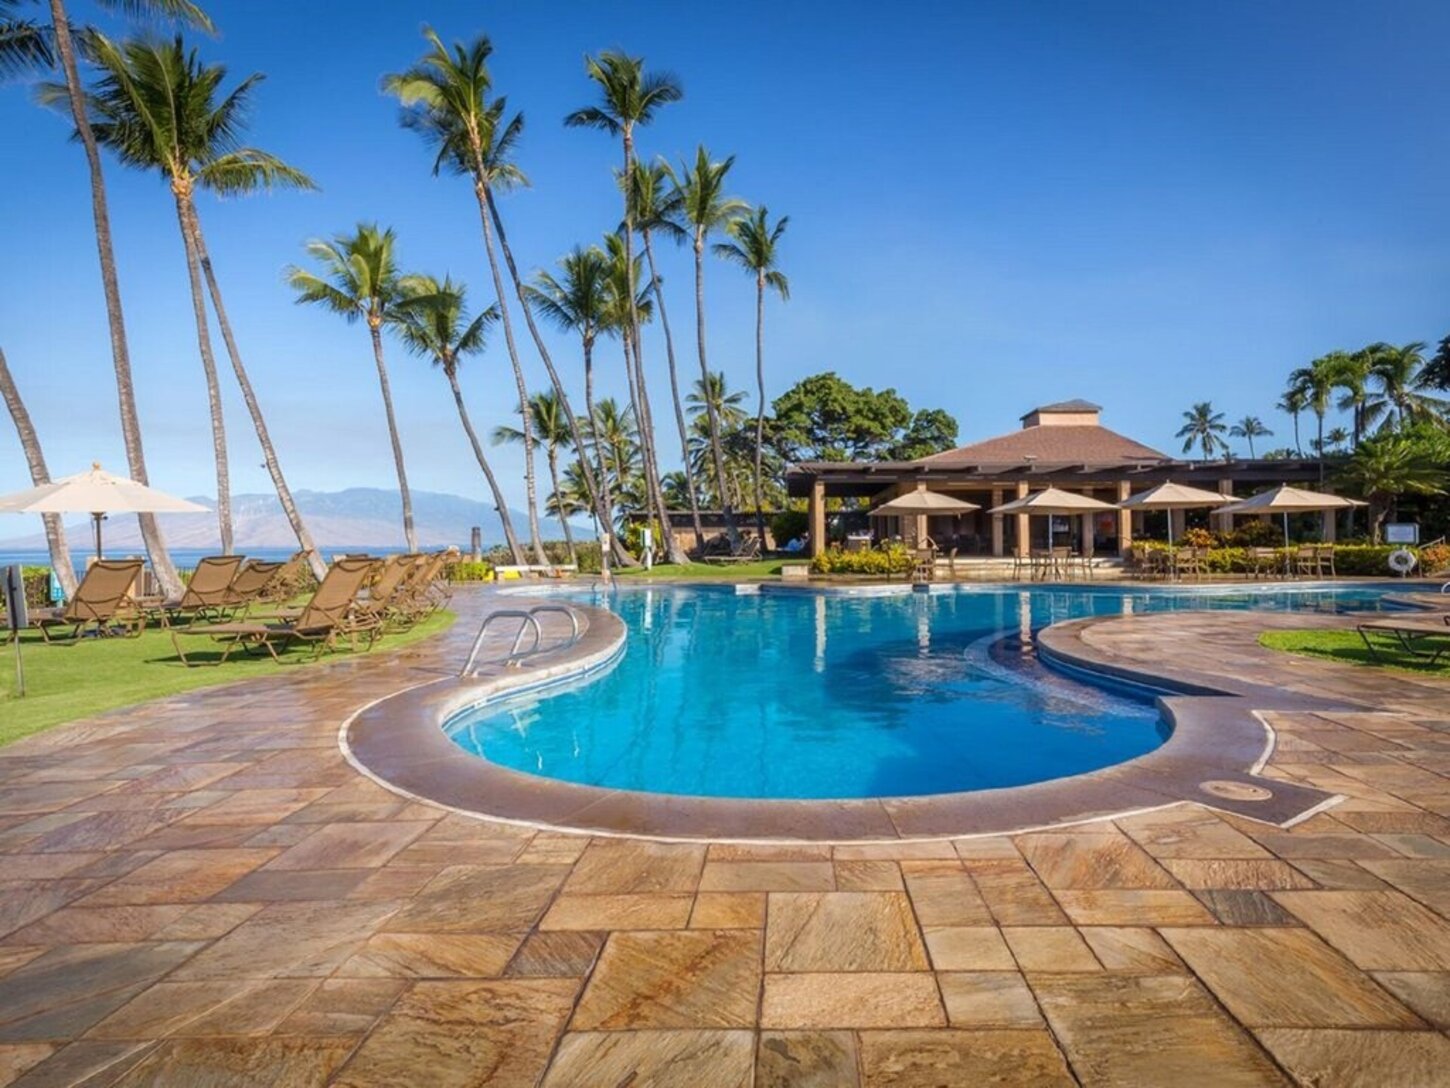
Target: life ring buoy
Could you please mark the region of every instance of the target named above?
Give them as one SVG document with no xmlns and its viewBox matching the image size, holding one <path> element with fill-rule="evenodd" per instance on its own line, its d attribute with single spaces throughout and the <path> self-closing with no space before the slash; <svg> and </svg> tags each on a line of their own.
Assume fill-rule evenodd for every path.
<svg viewBox="0 0 1450 1088">
<path fill-rule="evenodd" d="M 1388 566 L 1394 572 L 1401 575 L 1407 575 L 1417 566 L 1417 558 L 1414 553 L 1407 549 L 1401 548 L 1390 553 L 1387 559 Z"/>
</svg>

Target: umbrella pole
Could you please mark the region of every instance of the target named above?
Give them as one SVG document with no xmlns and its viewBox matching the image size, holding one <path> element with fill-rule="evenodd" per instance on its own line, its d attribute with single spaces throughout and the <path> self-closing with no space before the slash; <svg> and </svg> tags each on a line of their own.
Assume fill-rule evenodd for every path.
<svg viewBox="0 0 1450 1088">
<path fill-rule="evenodd" d="M 96 559 L 99 560 L 103 557 L 102 540 L 102 522 L 104 514 L 100 512 L 95 512 L 92 514 L 94 529 L 94 534 L 96 554 Z"/>
<path fill-rule="evenodd" d="M 1284 573 L 1286 578 L 1290 576 L 1290 560 L 1289 549 L 1290 545 L 1288 515 L 1288 511 L 1286 509 L 1282 515 L 1282 519 L 1285 551 L 1284 556 Z"/>
<path fill-rule="evenodd" d="M 1169 561 L 1172 580 L 1178 581 L 1178 569 L 1176 563 L 1174 552 L 1173 523 L 1173 510 L 1170 508 L 1165 511 L 1167 519 L 1167 532 L 1169 552 Z"/>
</svg>

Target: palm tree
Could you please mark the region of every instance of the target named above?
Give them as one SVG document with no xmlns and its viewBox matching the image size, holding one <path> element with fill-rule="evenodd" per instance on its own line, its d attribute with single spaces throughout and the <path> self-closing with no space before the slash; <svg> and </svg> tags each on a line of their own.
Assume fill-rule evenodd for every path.
<svg viewBox="0 0 1450 1088">
<path fill-rule="evenodd" d="M 707 360 L 704 303 L 704 254 L 707 237 L 749 210 L 743 201 L 724 195 L 724 181 L 734 161 L 733 155 L 722 161 L 712 161 L 704 145 L 698 147 L 694 164 L 683 163 L 681 174 L 672 178 L 675 185 L 674 199 L 682 226 L 690 231 L 694 255 L 698 354 L 702 381 L 708 385 L 710 376 Z M 726 479 L 721 427 L 712 402 L 706 401 L 707 421 L 717 481 Z M 727 535 L 733 548 L 738 545 L 739 537 L 732 506 L 725 495 L 722 505 Z"/>
<path fill-rule="evenodd" d="M 603 398 L 597 403 L 595 418 L 590 428 L 590 438 L 603 459 L 605 474 L 609 477 L 616 503 L 621 515 L 644 507 L 640 482 L 638 430 L 632 409 L 622 408 L 614 398 Z"/>
<path fill-rule="evenodd" d="M 1267 428 L 1259 418 L 1250 415 L 1243 418 L 1234 425 L 1229 432 L 1231 436 L 1247 439 L 1250 460 L 1255 458 L 1254 443 L 1255 438 L 1273 436 L 1273 431 Z"/>
<path fill-rule="evenodd" d="M 756 350 L 757 404 L 754 465 L 754 497 L 758 539 L 765 541 L 765 526 L 761 468 L 764 442 L 764 424 L 766 407 L 763 354 L 763 323 L 766 287 L 773 289 L 783 301 L 789 299 L 788 279 L 777 267 L 777 245 L 788 224 L 788 217 L 781 217 L 773 227 L 769 225 L 767 209 L 763 204 L 748 215 L 731 221 L 726 228 L 732 241 L 714 245 L 715 254 L 739 266 L 754 276 L 756 287 Z"/>
<path fill-rule="evenodd" d="M 1352 353 L 1336 353 L 1331 368 L 1334 387 L 1344 391 L 1335 406 L 1340 410 L 1351 412 L 1352 443 L 1357 446 L 1372 420 L 1382 412 L 1382 406 L 1370 398 L 1367 386 L 1375 356 L 1377 345 Z"/>
<path fill-rule="evenodd" d="M 1380 541 L 1382 524 L 1400 494 L 1442 495 L 1446 493 L 1445 463 L 1450 459 L 1450 439 L 1435 428 L 1384 433 L 1365 439 L 1341 470 L 1341 479 L 1368 500 L 1370 522 L 1375 543 Z"/>
<path fill-rule="evenodd" d="M 0 397 L 6 404 L 15 426 L 30 472 L 32 483 L 38 486 L 50 482 L 50 477 L 36 431 L 9 369 L 3 350 L 0 350 Z M 67 598 L 73 597 L 76 587 L 75 574 L 62 521 L 59 514 L 43 514 L 43 523 L 53 567 Z"/>
<path fill-rule="evenodd" d="M 644 74 L 644 59 L 608 50 L 597 57 L 585 57 L 586 74 L 599 85 L 600 105 L 577 110 L 565 117 L 565 127 L 592 127 L 621 138 L 623 157 L 622 179 L 624 196 L 623 261 L 626 268 L 633 268 L 633 238 L 636 216 L 630 183 L 635 162 L 634 143 L 635 127 L 649 124 L 660 107 L 684 97 L 678 79 L 667 73 Z M 659 462 L 654 446 L 655 437 L 642 357 L 643 343 L 639 331 L 640 317 L 634 304 L 635 294 L 632 290 L 626 296 L 629 339 L 634 355 L 641 433 L 647 485 L 659 506 L 669 562 L 686 563 L 686 557 L 673 533 L 668 531 L 669 522 L 659 482 Z"/>
<path fill-rule="evenodd" d="M 631 188 L 628 196 L 643 243 L 650 275 L 650 291 L 659 314 L 665 341 L 673 407 L 680 438 L 686 488 L 685 494 L 691 514 L 696 540 L 704 540 L 695 476 L 689 453 L 689 436 L 679 382 L 673 339 L 662 291 L 662 280 L 658 274 L 652 241 L 656 232 L 678 243 L 687 236 L 676 220 L 675 191 L 666 187 L 670 174 L 669 165 L 661 160 L 649 165 L 637 160 L 625 183 Z"/>
<path fill-rule="evenodd" d="M 1424 390 L 1434 387 L 1424 374 L 1426 343 L 1414 342 L 1398 346 L 1383 343 L 1372 346 L 1373 358 L 1368 378 L 1377 389 L 1376 398 L 1386 413 L 1385 423 L 1400 428 L 1419 421 L 1437 419 L 1447 406 L 1444 400 L 1428 395 Z"/>
<path fill-rule="evenodd" d="M 1342 369 L 1343 352 L 1333 352 L 1293 371 L 1289 379 L 1290 388 L 1298 393 L 1306 408 L 1315 414 L 1317 425 L 1317 437 L 1314 447 L 1319 464 L 1319 483 L 1323 484 L 1325 475 L 1324 456 L 1324 425 L 1337 375 Z"/>
<path fill-rule="evenodd" d="M 93 220 L 115 372 L 121 426 L 130 477 L 144 484 L 149 482 L 136 403 L 105 185 L 98 146 L 90 127 L 70 22 L 63 0 L 48 0 L 51 24 L 41 50 L 37 51 L 37 36 L 43 32 L 36 24 L 11 18 L 0 8 L 0 67 L 44 59 L 51 49 L 59 60 L 77 137 L 85 152 L 88 167 Z M 179 20 L 204 30 L 213 29 L 205 13 L 189 0 L 98 0 L 105 7 L 133 15 L 152 15 Z M 166 597 L 180 596 L 183 586 L 171 560 L 154 515 L 141 513 L 137 518 L 154 572 Z M 16 8 L 15 0 L 6 0 L 5 8 Z"/>
<path fill-rule="evenodd" d="M 516 535 L 505 499 L 469 416 L 458 378 L 458 368 L 464 358 L 485 351 L 487 330 L 498 318 L 497 310 L 491 306 L 470 320 L 467 308 L 465 286 L 446 277 L 441 283 L 432 276 L 410 275 L 401 278 L 398 283 L 399 297 L 389 316 L 391 326 L 411 353 L 429 360 L 442 371 L 449 384 L 462 425 L 491 493 L 507 545 L 516 564 L 524 564 L 524 555 Z"/>
<path fill-rule="evenodd" d="M 1307 407 L 1306 393 L 1300 388 L 1292 386 L 1284 392 L 1276 406 L 1278 410 L 1290 415 L 1293 421 L 1294 439 L 1294 449 L 1297 456 L 1302 456 L 1302 445 L 1300 440 L 1299 423 L 1299 416 Z"/>
<path fill-rule="evenodd" d="M 157 171 L 166 179 L 174 197 L 185 254 L 200 353 L 207 384 L 218 478 L 218 511 L 223 552 L 230 553 L 233 545 L 226 445 L 220 391 L 207 320 L 202 284 L 204 270 L 229 354 L 282 507 L 319 577 L 325 570 L 288 487 L 235 340 L 206 251 L 194 199 L 197 187 L 229 196 L 279 186 L 314 189 L 309 177 L 262 150 L 237 145 L 251 90 L 264 77 L 255 73 L 218 103 L 214 99 L 227 70 L 221 66 L 202 66 L 195 52 L 186 53 L 179 36 L 168 44 L 139 40 L 118 47 L 97 32 L 89 36 L 90 53 L 103 74 L 88 98 L 95 138 L 116 153 L 124 164 Z M 64 88 L 50 87 L 42 94 L 57 100 Z"/>
<path fill-rule="evenodd" d="M 570 562 L 577 564 L 577 553 L 568 516 L 571 503 L 561 498 L 563 494 L 559 464 L 559 452 L 570 448 L 571 438 L 556 397 L 552 391 L 546 390 L 533 395 L 530 403 L 534 429 L 544 442 L 553 490 L 545 506 L 558 517 L 566 543 Z M 491 436 L 493 444 L 512 443 L 523 443 L 523 429 L 501 425 L 495 428 Z"/>
<path fill-rule="evenodd" d="M 1214 412 L 1210 402 L 1197 402 L 1190 410 L 1183 412 L 1184 424 L 1175 436 L 1185 439 L 1182 449 L 1184 453 L 1190 452 L 1195 445 L 1199 447 L 1203 460 L 1208 461 L 1219 449 L 1227 450 L 1227 445 L 1222 436 L 1227 429 L 1223 421 L 1223 412 Z"/>
<path fill-rule="evenodd" d="M 692 457 L 697 463 L 697 470 L 712 492 L 713 500 L 722 507 L 741 491 L 736 485 L 738 474 L 730 457 L 730 438 L 744 426 L 748 417 L 744 404 L 747 395 L 742 391 L 729 389 L 723 372 L 714 372 L 707 383 L 699 379 L 694 380 L 687 402 L 692 414 Z M 712 441 L 709 423 L 712 414 L 718 422 L 726 455 L 723 459 L 723 475 L 713 462 L 714 445 Z"/>
<path fill-rule="evenodd" d="M 392 229 L 381 230 L 374 224 L 360 223 L 354 235 L 339 235 L 331 242 L 315 240 L 305 248 L 321 267 L 321 276 L 294 266 L 288 269 L 288 282 L 298 294 L 297 303 L 317 304 L 343 316 L 350 324 L 362 318 L 368 326 L 399 484 L 405 538 L 409 551 L 417 551 L 411 498 L 383 350 L 382 329 L 394 319 L 396 307 L 403 297 L 394 256 L 395 235 Z"/>
</svg>

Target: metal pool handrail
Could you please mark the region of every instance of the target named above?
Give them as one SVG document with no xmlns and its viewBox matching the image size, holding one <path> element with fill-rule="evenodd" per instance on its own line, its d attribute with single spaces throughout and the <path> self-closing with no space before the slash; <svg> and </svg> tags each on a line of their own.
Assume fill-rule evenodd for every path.
<svg viewBox="0 0 1450 1088">
<path fill-rule="evenodd" d="M 540 614 L 563 614 L 570 622 L 570 633 L 565 641 L 548 649 L 562 649 L 574 645 L 582 635 L 578 611 L 569 605 L 546 603 L 526 609 L 511 609 L 492 612 L 482 622 L 466 662 L 459 675 L 464 678 L 474 672 L 479 664 L 478 658 L 491 624 L 500 620 L 519 620 L 519 625 L 509 654 L 488 663 L 511 665 L 529 656 L 543 652 L 543 631 L 538 619 Z M 523 648 L 525 634 L 533 635 L 532 643 L 527 649 Z"/>
</svg>

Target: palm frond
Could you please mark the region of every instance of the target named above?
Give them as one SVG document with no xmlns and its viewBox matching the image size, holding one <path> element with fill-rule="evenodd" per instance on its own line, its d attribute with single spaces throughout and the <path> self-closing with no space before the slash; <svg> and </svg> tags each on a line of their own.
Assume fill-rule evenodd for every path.
<svg viewBox="0 0 1450 1088">
<path fill-rule="evenodd" d="M 254 148 L 239 148 L 202 165 L 197 174 L 199 184 L 222 195 L 233 195 L 277 188 L 286 188 L 314 191 L 319 188 L 307 174 L 285 163 L 277 157 Z"/>
<path fill-rule="evenodd" d="M 0 77 L 21 76 L 52 67 L 55 62 L 51 44 L 50 28 L 33 21 L 9 18 L 0 13 Z"/>
<path fill-rule="evenodd" d="M 178 22 L 210 34 L 215 33 L 215 26 L 202 8 L 191 0 L 96 0 L 100 5 L 133 20 L 164 20 Z"/>
</svg>

